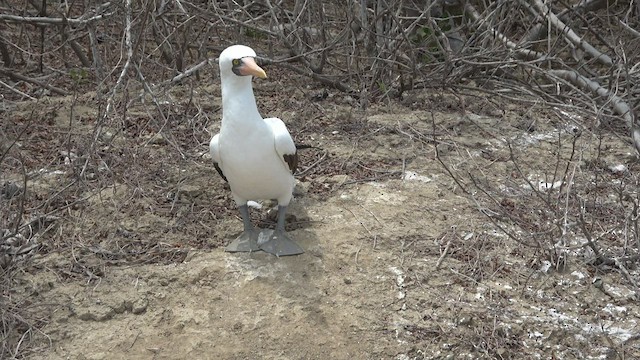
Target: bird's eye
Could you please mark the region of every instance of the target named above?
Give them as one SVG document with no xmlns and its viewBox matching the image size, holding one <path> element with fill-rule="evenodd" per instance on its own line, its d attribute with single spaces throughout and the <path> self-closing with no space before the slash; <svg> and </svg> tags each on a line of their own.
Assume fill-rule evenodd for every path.
<svg viewBox="0 0 640 360">
<path fill-rule="evenodd" d="M 241 60 L 239 59 L 233 59 L 232 61 L 232 65 L 235 66 L 239 66 L 241 64 Z"/>
</svg>

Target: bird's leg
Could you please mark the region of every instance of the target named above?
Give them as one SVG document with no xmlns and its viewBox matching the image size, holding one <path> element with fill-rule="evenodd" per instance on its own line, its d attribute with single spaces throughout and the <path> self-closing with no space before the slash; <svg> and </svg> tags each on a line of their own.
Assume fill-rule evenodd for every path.
<svg viewBox="0 0 640 360">
<path fill-rule="evenodd" d="M 244 231 L 232 242 L 225 248 L 225 251 L 230 252 L 249 252 L 261 250 L 257 243 L 258 233 L 254 228 L 251 222 L 249 214 L 248 206 L 245 204 L 238 207 L 242 218 L 244 227 Z"/>
<path fill-rule="evenodd" d="M 287 206 L 279 206 L 278 211 L 278 218 L 276 227 L 273 233 L 267 242 L 260 244 L 260 249 L 266 252 L 279 256 L 298 255 L 304 252 L 302 248 L 291 239 L 290 239 L 285 230 L 285 219 Z"/>
</svg>

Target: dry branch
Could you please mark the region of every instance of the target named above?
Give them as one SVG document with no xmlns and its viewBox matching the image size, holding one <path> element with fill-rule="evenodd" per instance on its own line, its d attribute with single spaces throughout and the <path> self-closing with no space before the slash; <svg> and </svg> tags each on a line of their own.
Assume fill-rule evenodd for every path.
<svg viewBox="0 0 640 360">
<path fill-rule="evenodd" d="M 5 87 L 11 91 L 14 92 L 23 97 L 25 97 L 31 100 L 37 100 L 37 99 L 25 93 L 20 91 L 14 87 L 0 80 L 0 85 L 4 86 Z"/>
<path fill-rule="evenodd" d="M 217 58 L 210 58 L 204 60 L 190 68 L 180 73 L 162 84 L 160 85 L 176 84 L 180 82 L 186 78 L 191 76 L 201 69 L 207 65 L 212 65 L 217 62 Z"/>
<path fill-rule="evenodd" d="M 131 4 L 131 0 L 125 0 L 125 29 L 124 33 L 125 37 L 125 45 L 127 57 L 124 65 L 122 69 L 114 87 L 113 87 L 111 95 L 108 100 L 107 105 L 105 112 L 105 117 L 109 114 L 113 105 L 114 99 L 118 90 L 119 90 L 122 85 L 128 71 L 131 65 L 133 58 L 132 36 L 131 33 L 132 24 L 131 19 L 132 13 Z"/>
<path fill-rule="evenodd" d="M 78 18 L 63 18 L 41 17 L 29 17 L 5 14 L 0 14 L 0 22 L 12 22 L 33 24 L 42 25 L 61 25 L 65 24 L 78 25 L 85 25 L 97 21 L 105 19 L 109 17 L 115 13 L 113 12 L 110 13 L 102 14 L 91 17 L 86 19 Z"/>
<path fill-rule="evenodd" d="M 265 58 L 260 58 L 260 62 L 266 65 L 272 64 L 276 66 L 279 66 L 288 70 L 295 72 L 295 73 L 309 77 L 321 83 L 346 93 L 348 93 L 354 96 L 357 96 L 358 92 L 353 89 L 348 85 L 338 80 L 333 80 L 326 76 L 317 73 L 310 69 L 302 69 L 286 63 L 272 60 Z"/>
<path fill-rule="evenodd" d="M 599 9 L 606 6 L 608 1 L 606 0 L 583 0 L 569 8 L 565 9 L 558 14 L 557 17 L 564 22 L 568 22 L 568 15 L 571 13 L 582 13 Z M 524 36 L 525 42 L 533 42 L 541 39 L 546 34 L 548 29 L 546 24 L 538 23 Z M 520 0 L 520 3 L 528 9 L 534 16 L 538 16 L 537 12 L 530 5 L 527 0 Z"/>
<path fill-rule="evenodd" d="M 104 112 L 98 122 L 96 123 L 93 136 L 94 141 L 91 142 L 90 154 L 93 154 L 95 147 L 102 132 L 102 128 L 106 119 L 109 115 L 112 109 L 115 99 L 116 94 L 122 85 L 132 62 L 133 55 L 133 51 L 131 31 L 132 24 L 131 19 L 132 15 L 131 0 L 125 0 L 125 43 L 127 55 L 126 61 L 115 85 L 112 90 L 111 94 L 107 100 L 107 104 Z M 79 176 L 83 176 L 88 168 L 89 162 L 91 157 L 87 156 Z"/>
<path fill-rule="evenodd" d="M 576 46 L 582 49 L 599 62 L 607 66 L 613 66 L 613 60 L 607 55 L 601 52 L 579 36 L 567 25 L 563 22 L 540 0 L 533 0 L 534 4 L 542 14 L 549 22 L 566 36 L 568 40 L 572 42 Z"/>
<path fill-rule="evenodd" d="M 619 23 L 628 31 L 637 38 L 640 38 L 640 32 L 634 29 L 622 20 L 619 20 Z"/>
<path fill-rule="evenodd" d="M 640 131 L 635 125 L 633 112 L 629 105 L 620 97 L 601 86 L 600 84 L 581 75 L 576 70 L 549 70 L 548 74 L 564 79 L 579 87 L 590 91 L 606 101 L 611 103 L 612 108 L 626 123 L 631 132 L 632 139 L 636 148 L 640 152 Z"/>
<path fill-rule="evenodd" d="M 0 56 L 3 60 L 4 66 L 9 67 L 13 66 L 13 60 L 8 48 L 7 44 L 4 40 L 4 35 L 1 31 L 0 34 Z"/>
<path fill-rule="evenodd" d="M 496 38 L 502 42 L 507 48 L 515 52 L 521 58 L 532 60 L 543 60 L 549 57 L 548 55 L 543 53 L 528 49 L 522 47 L 512 41 L 505 35 L 491 27 L 488 23 L 487 19 L 483 18 L 477 10 L 471 3 L 467 2 L 465 5 L 465 11 L 477 24 L 477 29 L 485 28 Z"/>
<path fill-rule="evenodd" d="M 4 68 L 0 68 L 0 73 L 16 81 L 23 81 L 34 84 L 51 91 L 60 95 L 66 96 L 70 93 L 64 90 L 48 84 L 46 84 L 40 81 L 20 74 Z"/>
<path fill-rule="evenodd" d="M 251 21 L 240 21 L 231 17 L 222 14 L 216 13 L 214 16 L 237 25 L 256 31 L 261 32 L 275 38 L 278 37 L 279 33 L 274 32 L 266 28 L 254 25 L 249 22 Z M 215 23 L 209 23 L 210 25 L 215 26 Z"/>
<path fill-rule="evenodd" d="M 88 58 L 85 53 L 85 49 L 74 40 L 69 38 L 68 30 L 67 27 L 64 27 L 63 32 L 64 37 L 84 67 L 90 68 L 92 64 Z"/>
</svg>

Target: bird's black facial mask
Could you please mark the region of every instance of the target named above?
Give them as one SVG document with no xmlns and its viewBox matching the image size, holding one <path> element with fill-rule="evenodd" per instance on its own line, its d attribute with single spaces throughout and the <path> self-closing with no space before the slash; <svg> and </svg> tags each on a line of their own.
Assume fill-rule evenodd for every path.
<svg viewBox="0 0 640 360">
<path fill-rule="evenodd" d="M 234 59 L 232 61 L 232 71 L 235 75 L 240 76 L 247 76 L 252 75 L 263 79 L 267 78 L 267 76 L 263 69 L 258 66 L 254 57 L 250 56 L 246 56 L 246 57 Z"/>
<path fill-rule="evenodd" d="M 241 58 L 237 59 L 233 59 L 232 62 L 232 71 L 235 75 L 240 76 L 244 76 L 240 73 L 240 69 L 243 65 L 243 59 Z"/>
</svg>

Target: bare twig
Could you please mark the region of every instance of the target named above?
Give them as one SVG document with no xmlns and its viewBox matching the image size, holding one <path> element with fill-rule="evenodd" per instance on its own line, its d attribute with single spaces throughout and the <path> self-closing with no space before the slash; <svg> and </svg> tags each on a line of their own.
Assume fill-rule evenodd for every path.
<svg viewBox="0 0 640 360">
<path fill-rule="evenodd" d="M 373 241 L 373 246 L 371 247 L 375 248 L 375 245 L 377 241 L 377 234 L 374 234 L 364 223 L 351 209 L 345 208 L 348 211 L 352 214 L 357 222 L 368 232 L 371 237 Z M 355 255 L 355 262 L 357 266 L 358 264 L 358 257 L 362 246 L 360 246 L 356 252 Z"/>
<path fill-rule="evenodd" d="M 476 9 L 470 2 L 465 2 L 465 11 L 472 19 L 478 23 L 477 28 L 485 28 L 490 31 L 492 35 L 505 44 L 506 47 L 515 52 L 521 58 L 532 60 L 543 60 L 548 58 L 547 54 L 524 48 L 510 40 L 507 36 L 492 28 Z"/>
<path fill-rule="evenodd" d="M 160 85 L 161 86 L 172 84 L 176 84 L 180 82 L 186 78 L 191 76 L 201 69 L 205 66 L 214 64 L 217 60 L 217 58 L 211 58 L 203 60 L 199 63 L 180 73 L 169 80 Z"/>
<path fill-rule="evenodd" d="M 98 138 L 102 132 L 102 126 L 106 117 L 108 117 L 112 109 L 115 97 L 118 91 L 122 85 L 125 77 L 131 65 L 133 57 L 133 52 L 131 30 L 132 25 L 131 18 L 132 14 L 131 5 L 131 0 L 125 0 L 125 45 L 127 54 L 127 58 L 122 70 L 116 83 L 112 90 L 110 97 L 108 98 L 106 107 L 103 115 L 103 119 L 100 119 L 96 125 L 94 133 L 94 140 L 91 145 L 90 153 L 93 153 L 94 148 L 98 142 Z M 79 176 L 84 176 L 91 157 L 87 156 Z"/>
<path fill-rule="evenodd" d="M 6 14 L 0 14 L 0 22 L 13 22 L 33 24 L 42 25 L 61 25 L 66 23 L 74 25 L 85 25 L 97 21 L 105 19 L 109 17 L 115 13 L 113 12 L 109 13 L 97 15 L 90 18 L 85 19 L 79 18 L 63 18 L 41 17 L 29 17 Z"/>
<path fill-rule="evenodd" d="M 442 264 L 442 263 L 448 254 L 449 249 L 451 245 L 453 239 L 449 239 L 445 247 L 436 263 L 435 268 L 436 271 L 439 270 Z"/>
<path fill-rule="evenodd" d="M 294 72 L 298 74 L 307 76 L 324 84 L 336 89 L 350 94 L 356 98 L 359 94 L 348 85 L 338 80 L 333 80 L 328 77 L 314 72 L 310 69 L 303 69 L 284 63 L 280 62 L 276 62 L 272 60 L 264 58 L 261 58 L 265 65 L 273 64 L 286 69 Z"/>
<path fill-rule="evenodd" d="M 306 174 L 320 163 L 327 157 L 328 153 L 329 152 L 325 150 L 322 156 L 316 161 L 303 170 L 294 174 L 297 176 L 303 176 Z"/>
<path fill-rule="evenodd" d="M 11 91 L 19 95 L 27 98 L 31 100 L 37 100 L 37 99 L 27 94 L 22 92 L 14 87 L 0 80 L 0 85 L 4 86 L 5 87 Z"/>
<path fill-rule="evenodd" d="M 65 96 L 69 94 L 68 92 L 64 90 L 54 86 L 47 84 L 35 79 L 28 77 L 5 68 L 0 68 L 0 74 L 4 74 L 4 75 L 17 81 L 23 81 L 34 84 L 58 94 Z"/>
<path fill-rule="evenodd" d="M 619 20 L 619 23 L 628 31 L 637 38 L 640 38 L 640 32 L 634 29 L 626 23 L 621 20 Z"/>
<path fill-rule="evenodd" d="M 613 66 L 613 60 L 607 55 L 601 52 L 579 36 L 567 25 L 563 22 L 540 0 L 533 0 L 533 3 L 549 22 L 560 31 L 564 33 L 567 38 L 575 45 L 581 48 L 599 62 L 607 66 Z"/>
<path fill-rule="evenodd" d="M 589 79 L 574 70 L 549 70 L 548 74 L 567 80 L 579 87 L 591 91 L 607 102 L 611 104 L 612 108 L 616 114 L 620 115 L 626 123 L 631 132 L 631 136 L 635 147 L 640 151 L 640 131 L 635 124 L 632 109 L 622 98 L 617 95 L 612 93 L 595 81 Z"/>
</svg>

